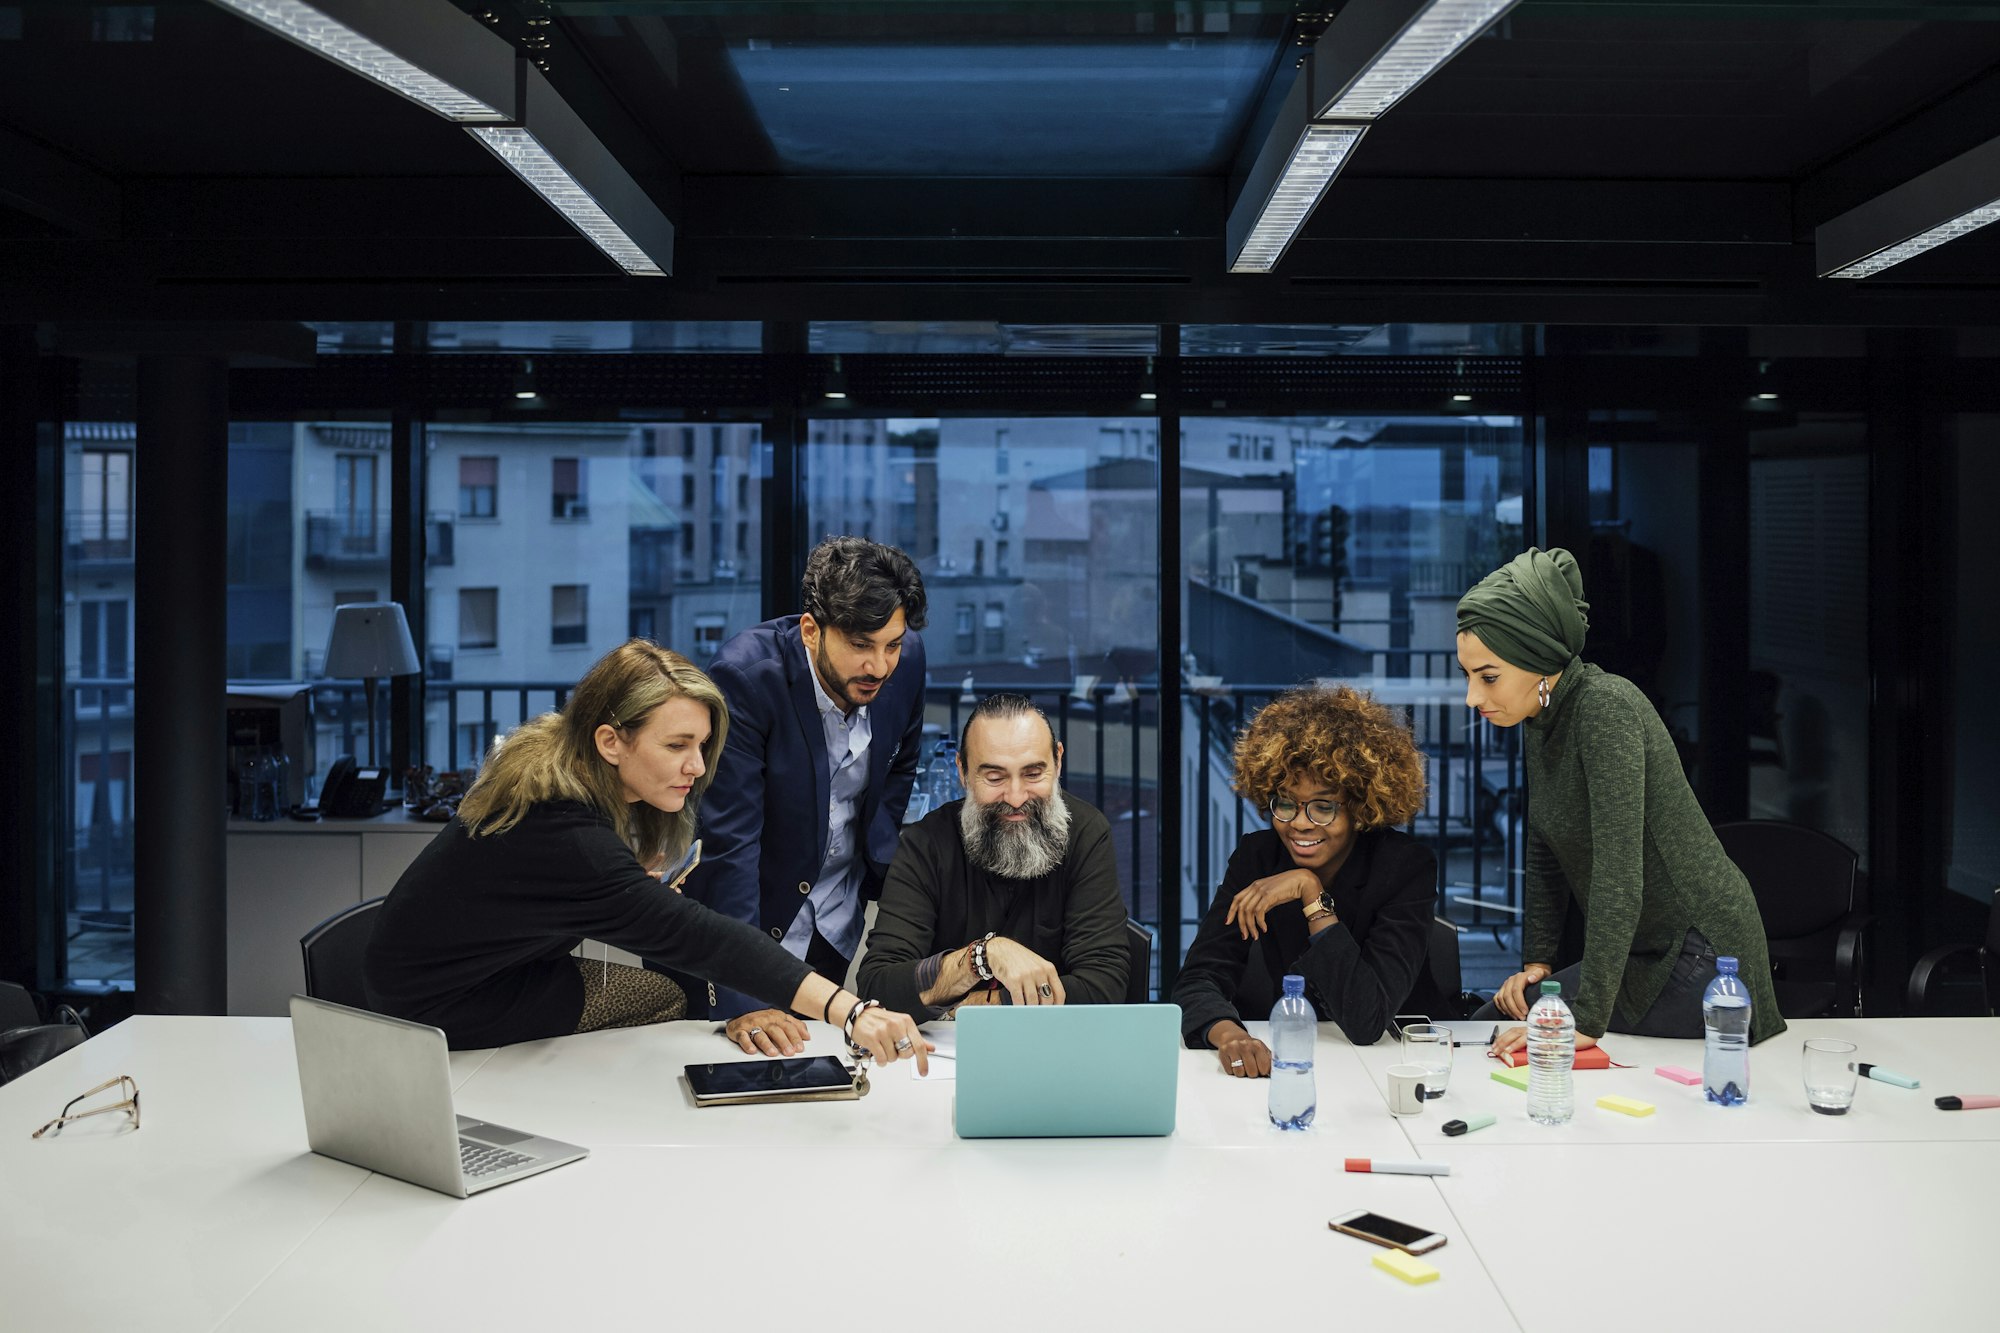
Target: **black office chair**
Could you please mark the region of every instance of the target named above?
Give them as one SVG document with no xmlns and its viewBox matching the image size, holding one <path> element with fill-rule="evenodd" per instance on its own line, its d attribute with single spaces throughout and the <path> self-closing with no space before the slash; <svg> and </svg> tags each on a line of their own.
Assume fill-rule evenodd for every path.
<svg viewBox="0 0 2000 1333">
<path fill-rule="evenodd" d="M 1714 830 L 1729 858 L 1742 870 L 1756 899 L 1765 929 L 1780 1013 L 1786 1018 L 1807 1019 L 1829 1015 L 1861 1017 L 1866 935 L 1873 918 L 1867 913 L 1857 853 L 1838 840 L 1817 830 L 1784 821 L 1754 820 L 1719 824 Z"/>
<path fill-rule="evenodd" d="M 33 993 L 17 983 L 0 980 L 0 1032 L 10 1031 L 16 1028 L 40 1025 L 43 1021 L 43 1012 Z"/>
<path fill-rule="evenodd" d="M 0 1085 L 4 1085 L 83 1042 L 87 1035 L 83 1028 L 73 1023 L 28 1025 L 0 1033 Z"/>
<path fill-rule="evenodd" d="M 363 959 L 376 923 L 376 911 L 386 899 L 377 898 L 343 910 L 316 926 L 301 938 L 306 995 L 365 1010 L 369 1007 L 363 986 Z"/>
<path fill-rule="evenodd" d="M 1150 1001 L 1152 957 L 1154 940 L 1152 932 L 1135 920 L 1128 918 L 1126 928 L 1130 953 L 1130 968 L 1125 1002 L 1131 1004 L 1146 1003 Z"/>
<path fill-rule="evenodd" d="M 1964 955 L 1977 960 L 1980 983 L 1973 1009 L 1978 1015 L 1991 1017 L 2000 1014 L 2000 889 L 1996 889 L 1989 913 L 1984 942 L 1978 945 L 1966 943 L 1942 946 L 1925 953 L 1916 963 L 1909 977 L 1905 1013 L 1912 1017 L 1937 1013 L 1933 991 L 1941 983 L 1948 983 L 1950 970 L 1946 965 Z"/>
<path fill-rule="evenodd" d="M 1459 931 L 1444 918 L 1434 916 L 1428 948 L 1427 973 L 1432 993 L 1427 999 L 1429 1009 L 1442 1011 L 1429 1015 L 1439 1021 L 1465 1018 L 1485 1002 L 1485 997 L 1463 990 Z M 1420 1006 L 1415 1011 L 1429 1012 Z"/>
</svg>

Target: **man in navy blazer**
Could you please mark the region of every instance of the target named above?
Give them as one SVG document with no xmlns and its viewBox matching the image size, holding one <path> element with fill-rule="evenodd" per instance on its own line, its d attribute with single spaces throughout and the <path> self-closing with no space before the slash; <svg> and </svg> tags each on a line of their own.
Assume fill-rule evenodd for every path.
<svg viewBox="0 0 2000 1333">
<path fill-rule="evenodd" d="M 730 707 L 727 742 L 699 811 L 702 859 L 683 891 L 716 911 L 759 926 L 828 978 L 843 978 L 860 941 L 865 901 L 876 897 L 897 843 L 921 756 L 926 659 L 918 632 L 925 622 L 926 599 L 920 574 L 905 552 L 856 537 L 833 537 L 813 549 L 802 582 L 802 612 L 747 628 L 723 644 L 708 671 Z M 796 1018 L 723 988 L 681 977 L 692 1012 L 728 1020 L 727 1035 L 748 1053 L 795 1054 L 802 1050 L 806 1031 Z"/>
</svg>

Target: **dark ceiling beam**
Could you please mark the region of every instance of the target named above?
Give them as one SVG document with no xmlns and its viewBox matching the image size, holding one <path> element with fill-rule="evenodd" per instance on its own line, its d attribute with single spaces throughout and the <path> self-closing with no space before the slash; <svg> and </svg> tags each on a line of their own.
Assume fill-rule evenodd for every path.
<svg viewBox="0 0 2000 1333">
<path fill-rule="evenodd" d="M 2000 68 L 1993 69 L 1949 92 L 1801 178 L 1796 186 L 1796 215 L 1799 237 L 1808 237 L 1816 226 L 1990 139 L 2000 122 Z"/>
<path fill-rule="evenodd" d="M 117 183 L 10 129 L 0 125 L 0 204 L 20 211 L 74 235 L 105 239 L 118 234 L 121 220 L 120 192 Z"/>
</svg>

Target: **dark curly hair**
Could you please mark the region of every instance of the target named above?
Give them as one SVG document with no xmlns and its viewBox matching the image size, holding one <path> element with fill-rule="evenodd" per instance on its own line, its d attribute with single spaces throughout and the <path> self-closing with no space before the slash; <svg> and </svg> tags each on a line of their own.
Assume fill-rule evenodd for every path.
<svg viewBox="0 0 2000 1333">
<path fill-rule="evenodd" d="M 1260 806 L 1267 806 L 1291 778 L 1301 777 L 1333 789 L 1358 830 L 1407 824 L 1424 805 L 1427 788 L 1423 758 L 1409 729 L 1395 712 L 1366 693 L 1347 686 L 1298 688 L 1284 693 L 1257 713 L 1240 735 L 1234 747 L 1235 790 Z"/>
<path fill-rule="evenodd" d="M 905 613 L 907 629 L 920 630 L 925 626 L 927 601 L 922 579 L 913 561 L 902 550 L 852 536 L 831 536 L 815 547 L 808 557 L 802 584 L 802 610 L 823 627 L 870 634 L 883 627 L 900 607 Z"/>
</svg>

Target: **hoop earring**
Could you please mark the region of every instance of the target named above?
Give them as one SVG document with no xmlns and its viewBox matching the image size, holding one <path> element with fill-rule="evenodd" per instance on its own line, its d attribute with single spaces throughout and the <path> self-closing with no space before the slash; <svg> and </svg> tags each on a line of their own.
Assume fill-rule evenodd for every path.
<svg viewBox="0 0 2000 1333">
<path fill-rule="evenodd" d="M 1543 677 L 1538 680 L 1537 693 L 1538 703 L 1542 709 L 1546 710 L 1550 702 L 1550 692 L 1547 678 Z"/>
</svg>

